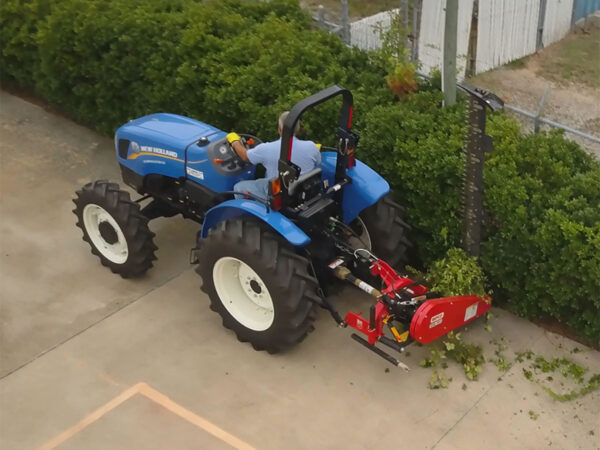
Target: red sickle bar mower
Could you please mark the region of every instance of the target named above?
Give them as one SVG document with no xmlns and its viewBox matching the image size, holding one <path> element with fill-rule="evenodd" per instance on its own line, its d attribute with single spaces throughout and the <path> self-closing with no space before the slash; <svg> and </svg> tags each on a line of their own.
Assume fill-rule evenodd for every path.
<svg viewBox="0 0 600 450">
<path fill-rule="evenodd" d="M 388 264 L 364 249 L 359 249 L 354 252 L 359 264 L 368 264 L 371 278 L 375 280 L 379 279 L 384 287 L 380 290 L 354 276 L 346 266 L 343 258 L 336 259 L 329 266 L 336 278 L 349 282 L 376 299 L 375 303 L 371 305 L 368 318 L 362 316 L 362 312 L 348 312 L 344 320 L 337 323 L 342 327 L 349 326 L 367 337 L 366 339 L 355 333 L 351 335 L 353 339 L 394 365 L 408 371 L 407 366 L 375 345 L 379 342 L 394 350 L 402 353 L 407 345 L 415 341 L 423 344 L 427 344 L 485 314 L 491 306 L 491 298 L 487 296 L 465 295 L 439 298 L 422 285 L 405 276 L 401 276 Z M 394 323 L 408 324 L 407 329 L 399 332 Z M 390 331 L 393 338 L 384 335 L 385 325 Z"/>
</svg>

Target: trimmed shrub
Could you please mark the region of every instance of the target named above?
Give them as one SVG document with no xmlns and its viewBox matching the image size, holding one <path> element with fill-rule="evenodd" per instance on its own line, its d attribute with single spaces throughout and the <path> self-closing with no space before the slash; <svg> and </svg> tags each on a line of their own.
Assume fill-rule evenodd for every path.
<svg viewBox="0 0 600 450">
<path fill-rule="evenodd" d="M 35 83 L 35 75 L 39 69 L 39 55 L 37 41 L 37 34 L 39 26 L 50 12 L 52 0 L 4 0 L 0 5 L 0 42 L 2 46 L 0 53 L 0 81 L 14 83 L 20 86 L 32 88 Z"/>
<path fill-rule="evenodd" d="M 36 90 L 48 100 L 58 105 L 82 122 L 92 124 L 99 130 L 106 133 L 113 133 L 115 128 L 127 120 L 169 105 L 173 100 L 170 89 L 173 66 L 177 66 L 177 47 L 186 18 L 183 8 L 187 2 L 183 0 L 168 0 L 148 2 L 141 0 L 90 1 L 86 0 L 69 0 L 55 4 L 52 13 L 40 27 L 38 38 L 40 61 L 40 70 L 36 80 Z"/>
<path fill-rule="evenodd" d="M 445 257 L 433 263 L 427 275 L 431 283 L 431 287 L 432 291 L 440 292 L 445 296 L 468 295 L 478 295 L 482 296 L 486 294 L 485 285 L 485 278 L 481 268 L 478 263 L 476 258 L 468 256 L 464 250 L 457 248 L 450 248 L 446 254 Z"/>
<path fill-rule="evenodd" d="M 367 113 L 358 156 L 388 180 L 400 202 L 405 206 L 413 229 L 411 239 L 416 245 L 418 259 L 427 264 L 442 257 L 448 248 L 460 244 L 462 212 L 461 200 L 462 175 L 464 163 L 464 145 L 466 137 L 464 102 L 452 108 L 441 108 L 442 94 L 438 91 L 416 93 L 403 102 L 382 106 L 377 106 Z"/>
<path fill-rule="evenodd" d="M 178 71 L 179 90 L 183 91 L 198 85 L 204 86 L 196 98 L 190 97 L 181 104 L 186 113 L 198 117 L 202 117 L 224 129 L 244 129 L 270 139 L 277 135 L 276 120 L 281 111 L 290 108 L 299 100 L 323 88 L 337 83 L 349 88 L 359 85 L 359 64 L 369 72 L 367 57 L 349 50 L 336 37 L 321 31 L 310 31 L 303 22 L 291 22 L 284 18 L 269 13 L 261 23 L 243 23 L 242 16 L 232 15 L 232 35 L 219 40 L 212 32 L 204 39 L 198 39 L 199 34 L 206 28 L 207 20 L 193 20 L 189 28 L 184 32 L 181 48 L 185 61 Z M 323 139 L 322 124 L 326 117 L 334 121 L 339 113 L 339 104 L 332 102 L 316 109 L 316 113 L 307 113 L 303 128 L 317 139 Z M 223 20 L 219 19 L 215 26 L 223 29 Z"/>
<path fill-rule="evenodd" d="M 431 289 L 429 291 L 438 293 L 442 296 L 477 295 L 481 296 L 489 294 L 485 290 L 486 281 L 481 267 L 478 262 L 477 258 L 469 256 L 463 249 L 453 247 L 448 250 L 444 257 L 432 263 L 428 271 L 424 273 L 408 265 L 407 269 L 418 282 L 426 285 Z"/>
<path fill-rule="evenodd" d="M 482 262 L 496 293 L 506 300 L 510 309 L 531 318 L 553 317 L 569 325 L 582 335 L 600 343 L 600 164 L 573 142 L 568 141 L 558 132 L 544 133 L 537 135 L 521 135 L 516 122 L 500 114 L 490 121 L 490 132 L 496 140 L 495 152 L 488 158 L 485 175 L 486 187 L 485 195 L 486 208 L 490 215 L 482 250 Z"/>
<path fill-rule="evenodd" d="M 292 0 L 274 0 L 270 2 L 251 2 L 235 0 L 197 2 L 193 0 L 113 0 L 72 0 L 57 2 L 50 0 L 35 0 L 29 6 L 11 0 L 0 9 L 3 23 L 11 25 L 10 32 L 14 34 L 3 47 L 3 80 L 19 79 L 19 84 L 30 87 L 72 116 L 108 134 L 127 120 L 155 111 L 167 111 L 192 116 L 225 129 L 242 129 L 269 139 L 276 135 L 276 120 L 280 112 L 311 93 L 336 83 L 352 89 L 368 105 L 383 99 L 388 103 L 392 97 L 381 82 L 385 72 L 383 67 L 366 53 L 349 49 L 331 34 L 311 29 L 309 16 Z M 334 137 L 332 132 L 323 133 L 320 124 L 337 116 L 339 105 L 329 103 L 307 115 L 304 130 L 320 140 Z"/>
</svg>

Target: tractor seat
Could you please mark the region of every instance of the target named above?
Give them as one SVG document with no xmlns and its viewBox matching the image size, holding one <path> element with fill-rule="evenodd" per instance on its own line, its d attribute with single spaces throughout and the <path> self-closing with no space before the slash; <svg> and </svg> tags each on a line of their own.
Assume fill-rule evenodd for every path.
<svg viewBox="0 0 600 450">
<path fill-rule="evenodd" d="M 306 192 L 315 190 L 319 192 L 322 188 L 322 181 L 321 177 L 322 169 L 318 167 L 314 169 L 301 175 L 298 179 L 290 183 L 288 191 L 289 196 L 293 196 L 302 191 Z"/>
</svg>

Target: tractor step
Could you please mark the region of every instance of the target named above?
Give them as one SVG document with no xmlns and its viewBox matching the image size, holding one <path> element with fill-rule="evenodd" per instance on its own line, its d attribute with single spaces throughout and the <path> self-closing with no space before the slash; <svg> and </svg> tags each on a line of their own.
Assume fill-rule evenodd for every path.
<svg viewBox="0 0 600 450">
<path fill-rule="evenodd" d="M 372 344 L 369 344 L 369 342 L 353 332 L 350 337 L 376 354 L 381 357 L 395 366 L 400 368 L 406 371 L 410 371 L 409 367 L 400 361 L 390 355 L 381 349 Z"/>
</svg>

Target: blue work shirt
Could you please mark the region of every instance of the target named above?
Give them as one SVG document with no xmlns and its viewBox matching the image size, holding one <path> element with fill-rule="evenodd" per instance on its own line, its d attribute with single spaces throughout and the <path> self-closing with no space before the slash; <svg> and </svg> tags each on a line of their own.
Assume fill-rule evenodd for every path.
<svg viewBox="0 0 600 450">
<path fill-rule="evenodd" d="M 247 156 L 249 161 L 255 165 L 260 163 L 265 167 L 266 171 L 265 178 L 270 179 L 277 177 L 279 175 L 278 164 L 281 148 L 281 137 L 279 140 L 260 144 L 253 148 L 247 151 Z M 293 137 L 291 162 L 300 167 L 301 173 L 305 173 L 314 169 L 321 164 L 321 155 L 319 150 L 315 144 L 311 141 L 301 140 Z"/>
</svg>

